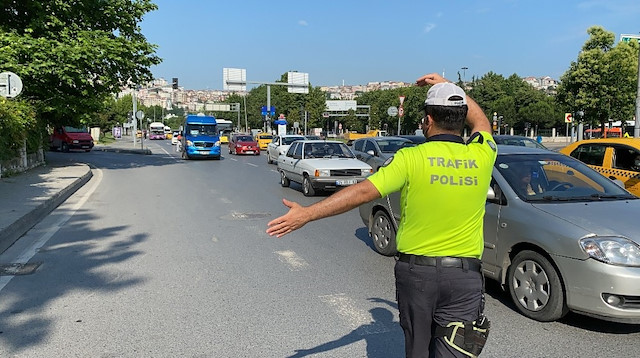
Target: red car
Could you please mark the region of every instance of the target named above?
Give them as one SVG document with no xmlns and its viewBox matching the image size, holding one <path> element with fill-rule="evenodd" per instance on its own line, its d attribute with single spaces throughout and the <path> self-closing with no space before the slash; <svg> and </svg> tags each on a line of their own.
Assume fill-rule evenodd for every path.
<svg viewBox="0 0 640 358">
<path fill-rule="evenodd" d="M 247 134 L 237 133 L 233 133 L 230 137 L 228 144 L 229 154 L 243 154 L 260 155 L 260 149 L 258 143 L 251 135 Z"/>
<path fill-rule="evenodd" d="M 59 150 L 63 152 L 67 152 L 71 149 L 76 149 L 83 150 L 87 152 L 93 148 L 94 144 L 92 136 L 88 133 L 86 129 L 80 129 L 69 126 L 65 126 L 56 128 L 50 137 L 50 150 Z"/>
</svg>

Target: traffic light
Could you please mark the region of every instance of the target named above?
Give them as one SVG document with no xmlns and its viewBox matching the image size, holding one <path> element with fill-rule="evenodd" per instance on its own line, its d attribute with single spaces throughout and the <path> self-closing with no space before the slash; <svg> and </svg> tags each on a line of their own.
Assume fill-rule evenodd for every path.
<svg viewBox="0 0 640 358">
<path fill-rule="evenodd" d="M 172 78 L 172 88 L 174 89 L 178 89 L 178 78 Z"/>
</svg>

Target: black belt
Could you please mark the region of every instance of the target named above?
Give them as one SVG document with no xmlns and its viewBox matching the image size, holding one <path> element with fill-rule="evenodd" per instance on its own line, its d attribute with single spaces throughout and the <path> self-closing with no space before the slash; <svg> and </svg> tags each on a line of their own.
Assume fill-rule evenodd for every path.
<svg viewBox="0 0 640 358">
<path fill-rule="evenodd" d="M 400 253 L 398 260 L 404 262 L 409 263 L 413 257 L 414 264 L 424 266 L 437 266 L 449 268 L 461 268 L 479 272 L 481 272 L 481 261 L 477 259 L 473 258 L 449 257 L 436 257 L 424 256 Z"/>
</svg>

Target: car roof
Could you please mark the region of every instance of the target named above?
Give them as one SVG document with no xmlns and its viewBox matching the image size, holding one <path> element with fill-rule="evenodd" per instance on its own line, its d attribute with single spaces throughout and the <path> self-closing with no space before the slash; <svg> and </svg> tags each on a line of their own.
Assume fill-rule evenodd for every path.
<svg viewBox="0 0 640 358">
<path fill-rule="evenodd" d="M 377 137 L 369 137 L 359 138 L 353 141 L 359 141 L 368 139 L 370 140 L 379 141 L 390 140 L 388 139 L 398 140 L 411 141 L 410 139 L 398 136 L 379 136 L 381 137 L 375 136 Z"/>
<path fill-rule="evenodd" d="M 289 138 L 290 137 L 295 137 L 304 138 L 304 136 L 302 135 L 296 135 L 289 134 L 285 135 L 281 135 L 279 136 L 284 138 L 285 137 Z"/>
<path fill-rule="evenodd" d="M 515 135 L 495 135 L 491 136 L 495 139 L 495 138 L 502 139 L 519 139 L 532 140 L 533 142 L 533 139 L 525 136 Z"/>
<path fill-rule="evenodd" d="M 343 142 L 335 140 L 321 140 L 323 139 L 317 140 L 313 139 L 315 140 L 305 139 L 307 140 L 302 140 L 299 142 L 308 143 L 337 143 L 344 144 Z"/>
<path fill-rule="evenodd" d="M 499 144 L 497 145 L 498 151 L 498 155 L 505 155 L 528 154 L 554 154 L 563 155 L 557 152 L 545 149 L 529 147 L 521 146 L 505 145 Z"/>
</svg>

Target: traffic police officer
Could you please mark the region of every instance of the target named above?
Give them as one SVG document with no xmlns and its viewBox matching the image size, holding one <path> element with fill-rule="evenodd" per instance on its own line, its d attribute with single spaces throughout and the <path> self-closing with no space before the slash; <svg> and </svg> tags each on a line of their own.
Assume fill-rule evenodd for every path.
<svg viewBox="0 0 640 358">
<path fill-rule="evenodd" d="M 479 106 L 460 88 L 434 73 L 423 76 L 416 81 L 418 86 L 433 85 L 427 93 L 423 126 L 426 130 L 427 142 L 419 146 L 401 149 L 377 172 L 361 183 L 346 188 L 308 207 L 283 199 L 284 205 L 290 208 L 288 213 L 268 223 L 267 233 L 280 237 L 303 226 L 308 222 L 348 211 L 364 203 L 387 195 L 395 191 L 401 191 L 402 215 L 396 239 L 399 256 L 395 269 L 397 298 L 401 325 L 405 334 L 406 357 L 467 357 L 475 353 L 466 351 L 464 346 L 454 343 L 455 332 L 469 335 L 475 329 L 468 324 L 480 320 L 483 307 L 483 281 L 480 264 L 483 247 L 483 226 L 484 207 L 493 165 L 497 155 L 489 121 Z M 460 135 L 466 122 L 471 129 L 471 137 L 466 143 Z"/>
</svg>

